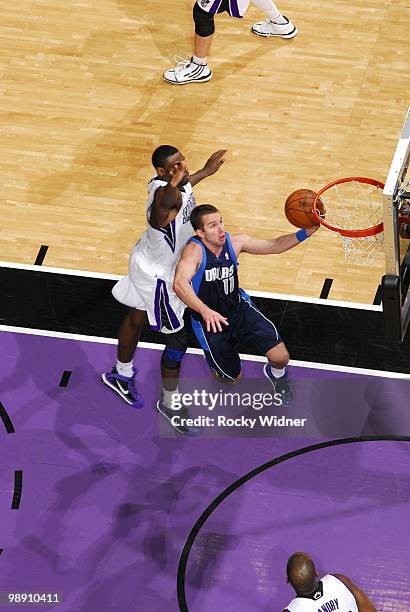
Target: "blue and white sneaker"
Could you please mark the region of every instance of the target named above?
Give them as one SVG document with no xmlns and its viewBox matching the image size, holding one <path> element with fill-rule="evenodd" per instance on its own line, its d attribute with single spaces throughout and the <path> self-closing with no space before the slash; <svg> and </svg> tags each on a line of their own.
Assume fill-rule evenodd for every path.
<svg viewBox="0 0 410 612">
<path fill-rule="evenodd" d="M 133 377 L 126 377 L 119 374 L 118 373 L 114 365 L 110 372 L 106 372 L 102 374 L 102 382 L 109 387 L 119 395 L 125 402 L 133 407 L 138 409 L 143 407 L 144 403 L 135 386 L 134 379 L 137 372 L 136 368 L 133 367 Z"/>
<path fill-rule="evenodd" d="M 212 77 L 212 72 L 207 64 L 204 65 L 195 63 L 191 60 L 187 60 L 175 55 L 176 64 L 175 68 L 168 70 L 163 73 L 163 77 L 166 81 L 177 85 L 181 85 L 191 83 L 197 83 L 209 81 Z"/>
<path fill-rule="evenodd" d="M 282 401 L 284 405 L 291 405 L 294 401 L 294 391 L 292 383 L 289 379 L 286 372 L 282 377 L 276 378 L 272 373 L 270 364 L 266 363 L 263 369 L 263 372 L 266 378 L 271 382 L 276 393 L 280 394 L 282 397 Z"/>
</svg>

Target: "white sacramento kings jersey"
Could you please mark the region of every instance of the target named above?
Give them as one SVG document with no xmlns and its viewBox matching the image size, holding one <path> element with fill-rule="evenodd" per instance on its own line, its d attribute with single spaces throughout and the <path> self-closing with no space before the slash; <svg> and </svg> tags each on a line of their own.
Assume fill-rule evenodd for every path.
<svg viewBox="0 0 410 612">
<path fill-rule="evenodd" d="M 290 612 L 358 612 L 358 609 L 355 597 L 344 583 L 335 576 L 331 575 L 326 575 L 319 583 L 319 587 L 313 594 L 308 597 L 298 596 L 285 608 Z"/>
<path fill-rule="evenodd" d="M 182 204 L 176 216 L 165 228 L 155 229 L 150 224 L 150 215 L 155 193 L 159 187 L 166 186 L 167 182 L 154 177 L 148 184 L 147 219 L 148 225 L 134 249 L 134 253 L 137 253 L 138 261 L 150 275 L 172 280 L 175 272 L 175 268 L 184 247 L 193 234 L 193 230 L 190 220 L 190 215 L 195 205 L 195 200 L 191 185 L 189 182 L 181 188 Z"/>
<path fill-rule="evenodd" d="M 240 18 L 244 16 L 250 4 L 250 0 L 229 0 L 229 12 L 232 17 L 236 17 Z M 223 0 L 197 0 L 197 3 L 201 9 L 211 13 L 216 13 L 220 6 Z"/>
</svg>

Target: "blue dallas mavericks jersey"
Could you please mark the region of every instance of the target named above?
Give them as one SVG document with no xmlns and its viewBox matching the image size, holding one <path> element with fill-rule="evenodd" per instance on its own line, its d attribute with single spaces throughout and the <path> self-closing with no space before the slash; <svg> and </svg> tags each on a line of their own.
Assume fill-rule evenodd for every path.
<svg viewBox="0 0 410 612">
<path fill-rule="evenodd" d="M 199 239 L 195 237 L 190 240 L 200 245 L 202 249 L 202 263 L 192 279 L 192 286 L 196 294 L 208 307 L 229 319 L 234 315 L 240 302 L 240 290 L 239 290 L 237 269 L 238 263 L 228 233 L 226 233 L 226 241 L 218 257 L 207 248 Z M 196 320 L 201 318 L 198 313 L 192 312 L 193 316 Z"/>
</svg>

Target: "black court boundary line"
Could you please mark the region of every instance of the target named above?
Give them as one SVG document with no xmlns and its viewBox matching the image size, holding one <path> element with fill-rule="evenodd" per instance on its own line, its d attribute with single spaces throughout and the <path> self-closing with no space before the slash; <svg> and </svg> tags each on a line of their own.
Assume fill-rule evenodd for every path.
<svg viewBox="0 0 410 612">
<path fill-rule="evenodd" d="M 34 264 L 35 265 L 41 266 L 42 265 L 48 250 L 49 246 L 45 245 L 41 245 L 40 249 L 39 250 L 35 261 Z"/>
<path fill-rule="evenodd" d="M 7 412 L 6 408 L 4 406 L 0 400 L 0 417 L 3 422 L 5 428 L 7 433 L 10 434 L 15 433 L 15 430 L 10 417 Z"/>
<path fill-rule="evenodd" d="M 18 510 L 20 507 L 22 492 L 23 473 L 22 470 L 15 470 L 14 476 L 15 474 L 14 490 L 12 503 L 11 508 L 13 510 Z"/>
<path fill-rule="evenodd" d="M 329 293 L 333 283 L 333 279 L 329 278 L 326 278 L 323 285 L 319 298 L 322 299 L 327 299 L 329 295 Z"/>
<path fill-rule="evenodd" d="M 72 373 L 72 371 L 64 371 L 62 376 L 60 380 L 59 387 L 65 388 L 68 384 Z"/>
<path fill-rule="evenodd" d="M 241 477 L 225 489 L 211 502 L 198 519 L 191 530 L 188 536 L 182 551 L 178 565 L 177 578 L 177 596 L 180 612 L 189 612 L 186 599 L 185 586 L 186 570 L 190 552 L 197 536 L 203 526 L 209 517 L 218 506 L 232 493 L 237 489 L 255 476 L 285 461 L 320 449 L 349 444 L 353 443 L 379 441 L 401 441 L 410 442 L 410 436 L 402 436 L 387 435 L 383 436 L 369 436 L 346 438 L 328 441 L 312 445 L 284 454 L 257 467 Z"/>
</svg>

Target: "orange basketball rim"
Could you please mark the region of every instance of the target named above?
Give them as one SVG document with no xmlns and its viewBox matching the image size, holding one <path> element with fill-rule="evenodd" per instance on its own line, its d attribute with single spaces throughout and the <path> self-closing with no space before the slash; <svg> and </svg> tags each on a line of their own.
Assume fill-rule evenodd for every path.
<svg viewBox="0 0 410 612">
<path fill-rule="evenodd" d="M 355 238 L 363 238 L 377 235 L 383 231 L 383 221 L 369 227 L 348 228 L 342 227 L 342 223 L 337 222 L 331 223 L 320 213 L 319 206 L 320 199 L 323 194 L 328 195 L 326 192 L 337 190 L 337 186 L 346 183 L 356 183 L 360 184 L 371 185 L 381 190 L 384 190 L 384 183 L 374 179 L 363 177 L 349 177 L 336 180 L 326 185 L 318 191 L 313 203 L 313 213 L 317 221 L 325 227 L 346 237 Z M 336 206 L 339 208 L 337 218 L 341 220 L 344 218 L 343 211 L 344 202 L 341 198 L 332 208 Z M 329 209 L 329 204 L 322 200 L 326 208 L 326 214 Z"/>
</svg>

